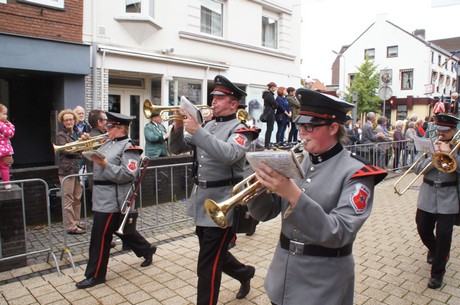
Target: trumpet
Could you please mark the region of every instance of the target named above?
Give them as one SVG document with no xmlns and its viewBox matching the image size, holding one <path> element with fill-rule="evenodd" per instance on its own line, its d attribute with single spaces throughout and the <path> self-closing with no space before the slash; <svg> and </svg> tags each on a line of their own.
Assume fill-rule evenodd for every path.
<svg viewBox="0 0 460 305">
<path fill-rule="evenodd" d="M 53 144 L 53 147 L 55 154 L 62 151 L 69 153 L 75 153 L 77 152 L 93 150 L 97 148 L 102 145 L 105 141 L 108 134 L 109 133 L 105 133 L 97 136 L 91 137 L 89 139 L 81 141 L 76 141 L 72 142 L 62 145 L 57 145 Z"/>
<path fill-rule="evenodd" d="M 232 190 L 232 197 L 220 203 L 216 203 L 213 199 L 206 199 L 204 204 L 206 212 L 209 216 L 219 227 L 225 229 L 228 225 L 227 213 L 238 204 L 247 205 L 252 200 L 268 191 L 266 187 L 261 184 L 256 178 L 256 174 L 254 173 L 234 186 Z M 297 160 L 301 163 L 304 157 L 303 153 L 296 153 Z M 295 152 L 304 142 L 303 140 L 290 149 Z M 244 186 L 244 189 L 240 191 Z"/>
<path fill-rule="evenodd" d="M 120 213 L 125 215 L 121 224 L 119 228 L 115 233 L 120 235 L 124 235 L 124 227 L 128 221 L 132 222 L 135 221 L 134 217 L 130 217 L 129 211 L 134 202 L 137 197 L 138 193 L 137 193 L 146 172 L 149 162 L 150 164 L 150 160 L 147 156 L 142 160 L 143 168 L 141 174 L 135 186 L 133 184 L 126 196 L 122 206 L 120 209 Z"/>
<path fill-rule="evenodd" d="M 159 112 L 162 119 L 162 121 L 177 120 L 181 120 L 185 118 L 185 116 L 181 114 L 169 114 L 170 112 L 183 110 L 183 106 L 160 106 L 154 105 L 149 99 L 145 99 L 143 107 L 143 111 L 146 118 L 149 120 L 153 112 Z M 198 110 L 201 112 L 201 116 L 204 117 L 208 116 L 212 114 L 212 107 L 206 105 L 193 105 Z M 186 98 L 181 96 L 181 101 Z"/>
<path fill-rule="evenodd" d="M 455 171 L 457 167 L 457 162 L 453 156 L 454 153 L 459 149 L 460 145 L 460 130 L 457 131 L 449 142 L 449 144 L 454 146 L 449 153 L 441 152 L 435 152 L 432 156 L 432 160 L 409 182 L 407 186 L 400 188 L 399 186 L 401 182 L 424 157 L 428 155 L 428 152 L 423 153 L 412 165 L 394 184 L 394 189 L 397 194 L 400 195 L 404 194 L 418 179 L 421 176 L 425 173 L 428 168 L 432 165 L 437 169 L 442 172 L 447 173 L 451 173 Z"/>
</svg>

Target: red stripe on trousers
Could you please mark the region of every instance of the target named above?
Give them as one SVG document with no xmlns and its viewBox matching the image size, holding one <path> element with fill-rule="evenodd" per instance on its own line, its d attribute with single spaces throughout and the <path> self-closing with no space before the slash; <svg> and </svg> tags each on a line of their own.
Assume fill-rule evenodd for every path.
<svg viewBox="0 0 460 305">
<path fill-rule="evenodd" d="M 112 217 L 113 217 L 113 213 L 111 213 L 105 225 L 101 241 L 100 250 L 97 267 L 96 270 L 94 278 L 97 278 L 100 267 L 101 262 L 103 254 L 104 246 L 104 244 L 106 233 Z"/>
<path fill-rule="evenodd" d="M 229 231 L 229 229 L 227 229 L 223 239 L 222 240 L 215 260 L 212 272 L 212 279 L 211 288 L 210 303 L 208 304 L 212 305 L 213 303 L 214 294 L 215 280 L 216 271 L 218 262 L 222 249 L 224 242 Z"/>
</svg>

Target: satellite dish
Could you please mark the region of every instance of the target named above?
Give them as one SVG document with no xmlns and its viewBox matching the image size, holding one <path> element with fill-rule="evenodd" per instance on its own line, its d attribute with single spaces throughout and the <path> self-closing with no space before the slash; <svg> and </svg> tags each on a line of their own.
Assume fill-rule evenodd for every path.
<svg viewBox="0 0 460 305">
<path fill-rule="evenodd" d="M 379 89 L 378 94 L 379 98 L 384 101 L 388 100 L 393 94 L 393 93 L 392 89 L 388 86 L 383 86 Z"/>
</svg>

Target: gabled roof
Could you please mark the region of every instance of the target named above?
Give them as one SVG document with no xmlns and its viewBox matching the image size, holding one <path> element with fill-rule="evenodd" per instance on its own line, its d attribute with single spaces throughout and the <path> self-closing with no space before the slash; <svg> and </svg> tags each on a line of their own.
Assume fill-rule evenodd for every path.
<svg viewBox="0 0 460 305">
<path fill-rule="evenodd" d="M 428 47 L 433 49 L 447 56 L 452 56 L 451 51 L 460 49 L 460 37 L 455 38 L 451 38 L 439 40 L 435 40 L 430 42 L 426 40 L 421 36 L 417 36 L 405 30 L 393 23 L 385 19 L 385 22 L 405 33 L 411 37 L 418 40 L 424 44 Z M 353 41 L 350 45 L 342 47 L 341 54 L 342 54 L 352 45 L 358 40 L 371 28 L 375 25 L 375 21 Z M 452 49 L 451 46 L 457 46 L 457 49 Z M 434 43 L 438 41 L 442 42 L 440 44 Z M 458 58 L 458 56 L 453 56 Z"/>
</svg>

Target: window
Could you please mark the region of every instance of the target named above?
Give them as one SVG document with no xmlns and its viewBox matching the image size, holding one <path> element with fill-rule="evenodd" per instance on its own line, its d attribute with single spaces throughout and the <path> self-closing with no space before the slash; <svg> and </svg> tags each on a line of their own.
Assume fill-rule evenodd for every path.
<svg viewBox="0 0 460 305">
<path fill-rule="evenodd" d="M 371 60 L 375 59 L 375 49 L 373 48 L 371 49 L 365 49 L 365 55 L 364 59 Z"/>
<path fill-rule="evenodd" d="M 436 82 L 437 78 L 437 72 L 435 71 L 433 71 L 431 75 L 431 83 L 434 84 Z"/>
<path fill-rule="evenodd" d="M 278 33 L 278 21 L 273 18 L 264 16 L 262 16 L 262 46 L 270 48 L 277 49 Z"/>
<path fill-rule="evenodd" d="M 434 52 L 431 52 L 431 63 L 435 64 L 434 63 Z"/>
<path fill-rule="evenodd" d="M 401 70 L 401 90 L 409 90 L 413 88 L 413 69 L 404 69 L 406 70 Z"/>
<path fill-rule="evenodd" d="M 398 120 L 402 120 L 406 119 L 407 115 L 407 105 L 403 104 L 405 105 L 397 105 L 397 118 Z"/>
<path fill-rule="evenodd" d="M 178 78 L 174 77 L 173 81 L 169 81 L 169 105 L 171 106 L 180 104 L 180 97 L 183 96 L 187 97 L 193 104 L 200 105 L 202 101 L 202 81 L 196 79 Z"/>
<path fill-rule="evenodd" d="M 398 57 L 398 46 L 390 46 L 388 47 L 387 48 L 387 58 Z"/>
<path fill-rule="evenodd" d="M 202 0 L 201 9 L 201 26 L 200 28 L 201 32 L 222 37 L 223 35 L 223 4 L 219 2 L 211 0 Z"/>
<path fill-rule="evenodd" d="M 154 0 L 125 0 L 125 13 L 130 14 L 140 14 L 148 16 L 154 18 Z"/>
<path fill-rule="evenodd" d="M 438 55 L 438 66 L 441 66 L 441 55 Z"/>
<path fill-rule="evenodd" d="M 7 3 L 7 0 L 0 0 L 0 3 Z"/>
<path fill-rule="evenodd" d="M 65 0 L 21 0 L 17 2 L 20 2 L 34 4 L 60 9 L 64 9 Z"/>
</svg>

